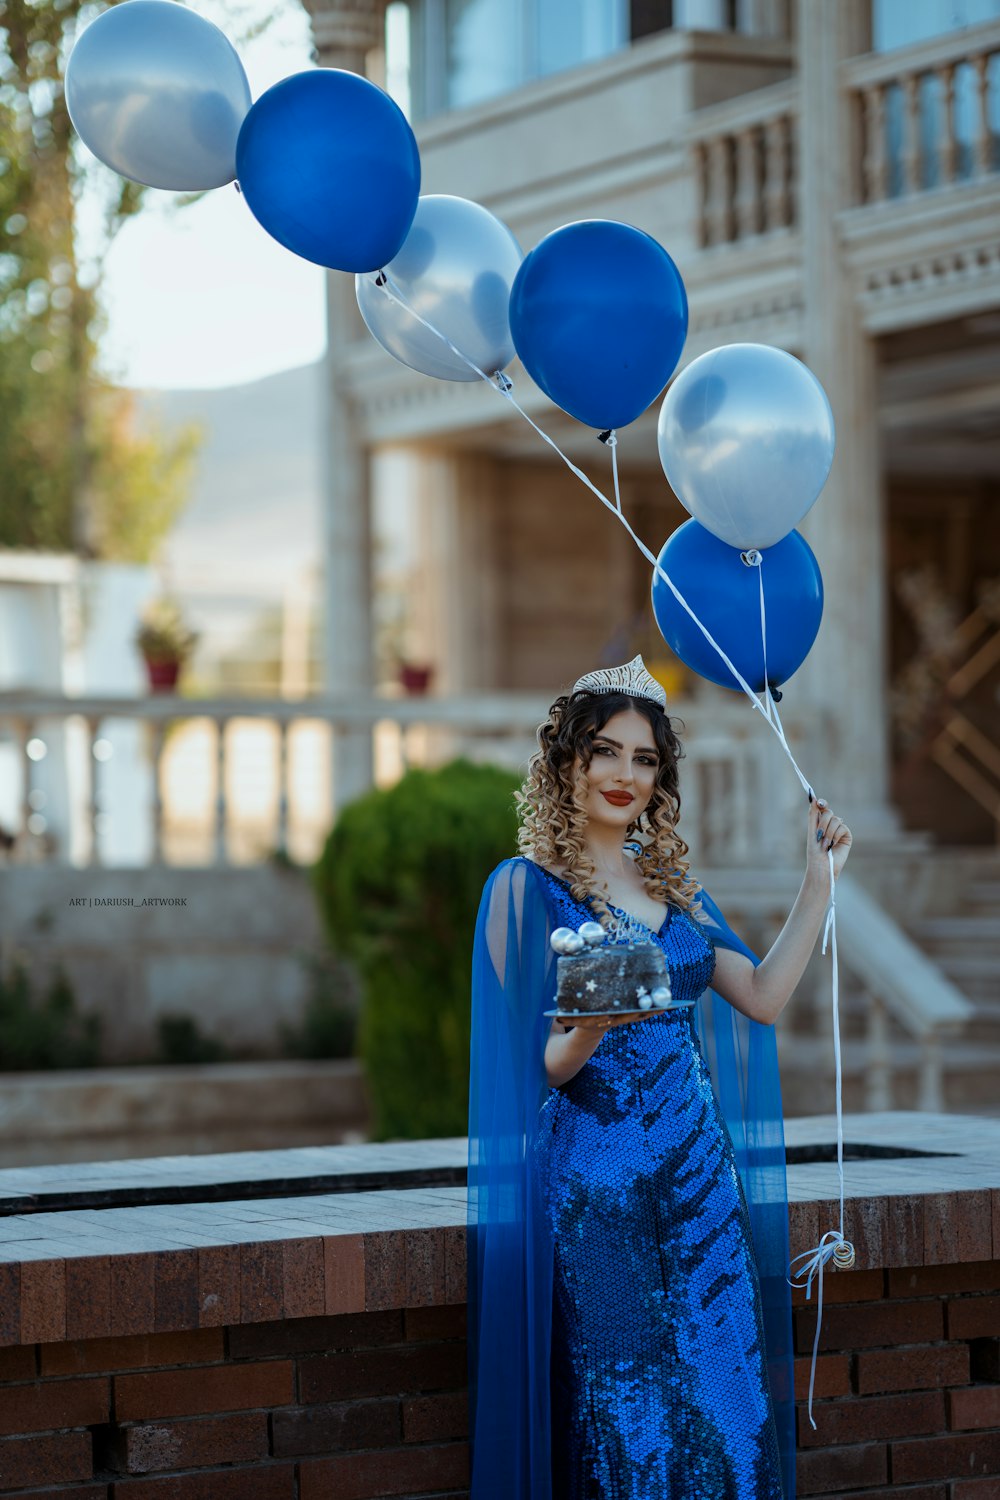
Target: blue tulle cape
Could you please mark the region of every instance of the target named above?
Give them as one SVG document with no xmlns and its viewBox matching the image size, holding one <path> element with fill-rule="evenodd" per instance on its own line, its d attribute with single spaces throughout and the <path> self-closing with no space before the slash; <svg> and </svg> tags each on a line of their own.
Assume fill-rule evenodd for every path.
<svg viewBox="0 0 1000 1500">
<path fill-rule="evenodd" d="M 521 857 L 501 862 L 484 887 L 474 941 L 470 1083 L 468 1272 L 472 1500 L 551 1500 L 549 1375 L 553 1257 L 539 1186 L 532 1175 L 533 1147 L 539 1110 L 548 1091 L 543 1059 L 556 985 L 556 961 L 548 942 L 554 919 L 542 870 Z M 749 1209 L 763 1303 L 768 1369 L 778 1429 L 786 1500 L 794 1500 L 794 1412 L 787 1196 L 782 1108 L 774 1028 L 753 1022 L 714 992 L 706 992 L 695 1009 L 695 1025 L 733 1146 Z M 707 892 L 700 891 L 705 933 L 715 945 L 756 958 L 730 928 Z"/>
</svg>

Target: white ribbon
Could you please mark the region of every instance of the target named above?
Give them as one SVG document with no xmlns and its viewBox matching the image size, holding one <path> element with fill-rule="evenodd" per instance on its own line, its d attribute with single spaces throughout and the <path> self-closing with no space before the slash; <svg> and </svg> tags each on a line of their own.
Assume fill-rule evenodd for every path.
<svg viewBox="0 0 1000 1500">
<path fill-rule="evenodd" d="M 808 1399 L 808 1418 L 815 1431 L 817 1425 L 812 1415 L 813 1395 L 822 1318 L 823 1296 L 823 1274 L 826 1263 L 832 1259 L 836 1267 L 848 1269 L 855 1265 L 854 1245 L 844 1237 L 843 1121 L 842 1114 L 842 1066 L 839 1015 L 839 972 L 836 931 L 835 882 L 833 855 L 829 850 L 830 895 L 823 932 L 822 952 L 825 956 L 829 945 L 832 965 L 832 1001 L 836 1081 L 837 1161 L 839 1188 L 840 1228 L 826 1231 L 814 1249 L 803 1252 L 791 1260 L 789 1284 L 794 1287 L 806 1287 L 807 1300 L 811 1298 L 812 1282 L 815 1276 L 818 1282 L 817 1321 L 812 1353 Z M 795 1270 L 797 1261 L 803 1263 Z"/>
</svg>

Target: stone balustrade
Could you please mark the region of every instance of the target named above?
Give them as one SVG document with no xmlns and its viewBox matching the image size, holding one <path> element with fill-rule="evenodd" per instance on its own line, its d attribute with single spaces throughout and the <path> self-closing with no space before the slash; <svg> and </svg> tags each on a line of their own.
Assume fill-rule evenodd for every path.
<svg viewBox="0 0 1000 1500">
<path fill-rule="evenodd" d="M 363 698 L 351 695 L 297 701 L 254 699 L 187 699 L 169 695 L 129 698 L 80 698 L 0 693 L 0 738 L 14 736 L 22 763 L 22 826 L 32 828 L 34 766 L 46 733 L 72 719 L 84 724 L 90 765 L 88 867 L 101 866 L 102 779 L 115 771 L 100 755 L 108 753 L 103 727 L 106 721 L 137 720 L 148 725 L 152 788 L 152 865 L 167 863 L 162 765 L 168 725 L 187 720 L 209 720 L 214 727 L 214 760 L 197 773 L 215 787 L 213 861 L 221 867 L 230 863 L 228 783 L 229 726 L 239 719 L 271 723 L 277 736 L 276 848 L 287 848 L 290 813 L 289 731 L 299 721 L 320 722 L 333 740 L 328 766 L 331 806 L 336 808 L 337 741 L 356 731 L 390 738 L 392 754 L 385 758 L 395 775 L 412 765 L 433 765 L 458 754 L 523 768 L 534 746 L 535 727 L 546 717 L 549 699 L 527 694 L 498 693 L 480 697 Z M 799 788 L 763 726 L 745 703 L 719 704 L 678 703 L 674 709 L 684 723 L 685 762 L 682 770 L 685 836 L 697 857 L 735 862 L 784 857 L 797 848 Z M 784 728 L 800 764 L 808 765 L 808 748 L 818 726 L 790 714 Z"/>
<path fill-rule="evenodd" d="M 799 91 L 796 81 L 785 81 L 698 111 L 690 119 L 689 132 L 697 190 L 696 242 L 701 249 L 752 239 L 763 234 L 791 228 L 796 224 L 796 125 Z"/>
<path fill-rule="evenodd" d="M 843 83 L 856 101 L 858 127 L 855 190 L 858 204 L 875 204 L 935 187 L 943 188 L 996 173 L 999 163 L 997 141 L 998 74 L 994 61 L 1000 52 L 1000 23 L 994 22 L 900 49 L 852 59 L 843 66 Z"/>
</svg>

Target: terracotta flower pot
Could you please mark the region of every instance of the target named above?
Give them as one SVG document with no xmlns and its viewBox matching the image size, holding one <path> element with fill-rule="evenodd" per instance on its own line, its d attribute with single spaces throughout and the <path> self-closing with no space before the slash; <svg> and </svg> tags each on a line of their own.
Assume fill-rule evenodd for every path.
<svg viewBox="0 0 1000 1500">
<path fill-rule="evenodd" d="M 155 660 L 145 658 L 149 686 L 151 693 L 166 693 L 175 691 L 182 664 L 179 659 Z"/>
<path fill-rule="evenodd" d="M 428 691 L 433 674 L 433 667 L 404 663 L 400 665 L 399 676 L 400 683 L 406 693 L 413 696 L 423 695 Z"/>
</svg>

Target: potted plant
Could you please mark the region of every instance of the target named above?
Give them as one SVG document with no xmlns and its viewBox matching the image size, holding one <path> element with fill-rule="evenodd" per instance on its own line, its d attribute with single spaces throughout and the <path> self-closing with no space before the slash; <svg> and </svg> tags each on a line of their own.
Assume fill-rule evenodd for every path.
<svg viewBox="0 0 1000 1500">
<path fill-rule="evenodd" d="M 178 603 L 168 598 L 162 597 L 153 600 L 145 609 L 135 639 L 146 665 L 151 692 L 171 692 L 175 690 L 180 670 L 191 655 L 198 638 L 185 624 Z"/>
<path fill-rule="evenodd" d="M 397 595 L 389 595 L 377 599 L 376 636 L 375 642 L 378 677 L 380 682 L 399 686 L 407 696 L 421 696 L 429 691 L 434 673 L 434 667 L 424 661 L 410 659 L 407 649 L 409 633 L 407 600 Z"/>
</svg>

